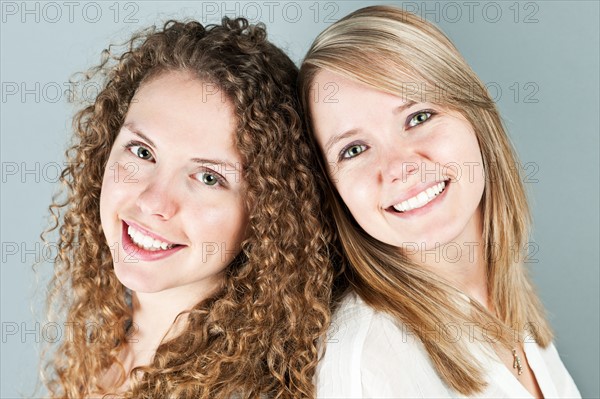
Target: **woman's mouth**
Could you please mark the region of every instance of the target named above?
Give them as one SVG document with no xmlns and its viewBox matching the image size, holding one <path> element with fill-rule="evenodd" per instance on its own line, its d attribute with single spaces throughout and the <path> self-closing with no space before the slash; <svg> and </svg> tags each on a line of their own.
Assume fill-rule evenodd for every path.
<svg viewBox="0 0 600 399">
<path fill-rule="evenodd" d="M 127 232 L 131 239 L 133 243 L 137 246 L 141 248 L 149 251 L 153 251 L 164 250 L 173 248 L 176 244 L 169 243 L 155 239 L 134 228 L 132 225 L 127 227 Z"/>
<path fill-rule="evenodd" d="M 128 255 L 133 258 L 146 261 L 161 259 L 175 253 L 186 246 L 165 241 L 152 237 L 135 227 L 133 223 L 131 225 L 123 221 L 122 224 L 122 238 L 123 248 Z"/>
<path fill-rule="evenodd" d="M 412 197 L 388 208 L 387 210 L 391 212 L 403 214 L 425 207 L 437 198 L 441 196 L 445 191 L 450 182 L 448 179 L 447 181 L 443 181 L 426 189 Z"/>
</svg>

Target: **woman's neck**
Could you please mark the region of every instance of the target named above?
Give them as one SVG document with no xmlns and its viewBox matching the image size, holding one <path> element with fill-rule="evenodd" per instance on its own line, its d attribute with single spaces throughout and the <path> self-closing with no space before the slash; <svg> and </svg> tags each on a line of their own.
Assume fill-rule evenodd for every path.
<svg viewBox="0 0 600 399">
<path fill-rule="evenodd" d="M 209 293 L 186 292 L 185 287 L 177 287 L 177 288 L 156 293 L 132 293 L 133 322 L 128 339 L 125 368 L 130 369 L 134 367 L 151 363 L 154 354 L 161 343 L 177 336 L 183 329 L 187 320 L 187 315 L 181 313 L 191 309 L 198 303 L 210 295 Z"/>
<path fill-rule="evenodd" d="M 180 314 L 191 309 L 199 302 L 211 295 L 213 291 L 199 293 L 198 287 L 177 287 L 177 288 L 155 293 L 142 293 L 132 292 L 132 325 L 130 331 L 127 335 L 127 343 L 117 358 L 125 371 L 125 378 L 123 382 L 120 368 L 113 364 L 101 378 L 100 386 L 107 392 L 117 393 L 127 391 L 129 384 L 130 371 L 136 367 L 150 365 L 160 344 L 177 336 L 182 332 L 188 319 L 186 314 Z"/>
<path fill-rule="evenodd" d="M 487 264 L 484 258 L 484 250 L 481 212 L 477 211 L 471 219 L 461 234 L 454 240 L 433 250 L 416 254 L 419 258 L 413 257 L 421 264 L 449 282 L 453 286 L 476 300 L 487 309 L 492 311 L 489 299 L 487 269 Z"/>
</svg>

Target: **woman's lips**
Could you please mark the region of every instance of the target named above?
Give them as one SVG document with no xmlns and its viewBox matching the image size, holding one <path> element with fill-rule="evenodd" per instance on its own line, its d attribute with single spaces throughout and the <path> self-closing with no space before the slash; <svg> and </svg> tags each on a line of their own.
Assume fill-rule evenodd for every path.
<svg viewBox="0 0 600 399">
<path fill-rule="evenodd" d="M 123 221 L 122 224 L 122 246 L 127 255 L 124 262 L 137 262 L 138 260 L 145 261 L 153 261 L 162 259 L 172 255 L 187 246 L 183 245 L 177 245 L 172 248 L 153 250 L 147 250 L 135 244 L 127 232 L 129 225 Z"/>
<path fill-rule="evenodd" d="M 123 219 L 123 222 L 130 227 L 131 227 L 140 232 L 144 235 L 146 236 L 150 236 L 151 238 L 156 239 L 160 241 L 165 242 L 168 244 L 173 244 L 175 245 L 177 243 L 172 242 L 157 234 L 145 228 L 134 222 L 127 220 Z"/>
<path fill-rule="evenodd" d="M 433 199 L 423 206 L 416 208 L 403 212 L 398 211 L 392 206 L 386 209 L 386 211 L 396 216 L 406 218 L 404 217 L 408 217 L 417 216 L 429 212 L 433 207 L 437 206 L 443 198 L 445 198 L 446 194 L 449 190 L 451 184 L 451 180 L 445 181 L 445 186 L 442 192 L 436 195 Z"/>
</svg>

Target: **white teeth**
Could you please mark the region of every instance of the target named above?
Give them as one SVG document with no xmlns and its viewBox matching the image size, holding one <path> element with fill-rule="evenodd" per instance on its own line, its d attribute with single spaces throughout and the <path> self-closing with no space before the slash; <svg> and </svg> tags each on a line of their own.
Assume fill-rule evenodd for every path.
<svg viewBox="0 0 600 399">
<path fill-rule="evenodd" d="M 399 212 L 405 212 L 414 209 L 422 207 L 427 204 L 443 191 L 446 185 L 445 181 L 438 184 L 428 188 L 415 196 L 393 206 L 394 209 Z"/>
<path fill-rule="evenodd" d="M 417 195 L 417 199 L 419 204 L 425 204 L 427 203 L 429 198 L 426 192 L 422 192 Z"/>
<path fill-rule="evenodd" d="M 141 244 L 145 247 L 151 247 L 153 243 L 154 239 L 148 236 L 145 236 L 142 241 Z"/>
<path fill-rule="evenodd" d="M 131 226 L 128 226 L 128 234 L 136 245 L 144 249 L 151 251 L 164 250 L 172 248 L 175 245 L 169 244 L 145 235 Z"/>
</svg>

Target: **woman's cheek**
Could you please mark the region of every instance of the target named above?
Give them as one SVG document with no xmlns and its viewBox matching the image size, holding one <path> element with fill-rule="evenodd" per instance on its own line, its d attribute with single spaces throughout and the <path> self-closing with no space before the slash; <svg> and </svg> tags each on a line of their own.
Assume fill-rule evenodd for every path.
<svg viewBox="0 0 600 399">
<path fill-rule="evenodd" d="M 376 193 L 375 178 L 369 178 L 369 175 L 365 167 L 361 165 L 354 166 L 340 169 L 337 176 L 338 180 L 337 188 L 342 198 L 353 214 L 368 206 L 370 201 L 373 201 Z"/>
</svg>

